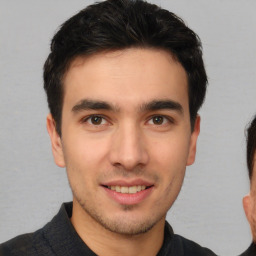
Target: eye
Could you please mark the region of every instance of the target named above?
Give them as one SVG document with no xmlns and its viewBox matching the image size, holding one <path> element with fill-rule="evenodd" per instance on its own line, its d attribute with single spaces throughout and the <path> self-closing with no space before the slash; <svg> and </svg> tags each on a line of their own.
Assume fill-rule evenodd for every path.
<svg viewBox="0 0 256 256">
<path fill-rule="evenodd" d="M 164 120 L 165 122 L 164 117 L 160 116 L 156 116 L 152 118 L 152 122 L 156 125 L 160 125 L 163 124 Z"/>
<path fill-rule="evenodd" d="M 166 117 L 160 115 L 158 116 L 154 116 L 149 120 L 149 124 L 158 125 L 162 125 L 167 123 L 170 122 Z"/>
<path fill-rule="evenodd" d="M 95 115 L 91 115 L 93 116 L 90 116 L 83 120 L 83 122 L 86 122 L 92 125 L 93 125 L 97 126 L 106 124 L 107 122 L 105 118 L 101 116 Z"/>
</svg>

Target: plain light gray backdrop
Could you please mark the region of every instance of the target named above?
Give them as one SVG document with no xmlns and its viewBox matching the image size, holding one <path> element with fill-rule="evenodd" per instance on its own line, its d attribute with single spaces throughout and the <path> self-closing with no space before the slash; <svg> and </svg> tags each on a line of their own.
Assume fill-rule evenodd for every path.
<svg viewBox="0 0 256 256">
<path fill-rule="evenodd" d="M 249 190 L 245 158 L 245 145 L 244 128 L 256 111 L 256 14 L 256 0 L 156 0 L 151 2 L 158 4 L 182 17 L 185 21 L 200 37 L 203 44 L 205 64 L 209 78 L 209 86 L 205 103 L 200 112 L 202 120 L 196 163 L 188 168 L 182 190 L 176 202 L 168 214 L 168 219 L 174 228 L 175 232 L 210 248 L 220 255 L 236 255 L 242 252 L 251 242 L 250 230 L 242 208 L 242 198 Z M 42 79 L 42 66 L 49 52 L 50 40 L 60 24 L 78 11 L 94 1 L 76 0 L 46 0 L 42 1 L 28 0 L 0 0 L 0 213 L 0 243 L 21 233 L 33 231 L 41 227 L 53 217 L 63 201 L 68 201 L 72 199 L 66 176 L 65 170 L 55 166 L 51 153 L 50 142 L 46 129 L 45 119 L 48 112 Z"/>
</svg>

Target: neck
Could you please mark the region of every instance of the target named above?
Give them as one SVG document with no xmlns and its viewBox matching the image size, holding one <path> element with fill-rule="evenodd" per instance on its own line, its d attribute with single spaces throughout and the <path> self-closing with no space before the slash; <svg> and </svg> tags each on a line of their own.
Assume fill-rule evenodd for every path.
<svg viewBox="0 0 256 256">
<path fill-rule="evenodd" d="M 109 255 L 114 256 L 118 255 L 127 256 L 138 256 L 136 255 L 145 256 L 156 255 L 160 249 L 163 243 L 164 237 L 164 233 L 165 217 L 155 224 L 152 229 L 145 233 L 137 235 L 125 235 L 112 232 L 103 227 L 90 216 L 74 202 L 73 205 L 73 211 L 71 221 L 76 231 L 81 238 L 85 243 L 92 251 L 98 255 Z"/>
</svg>

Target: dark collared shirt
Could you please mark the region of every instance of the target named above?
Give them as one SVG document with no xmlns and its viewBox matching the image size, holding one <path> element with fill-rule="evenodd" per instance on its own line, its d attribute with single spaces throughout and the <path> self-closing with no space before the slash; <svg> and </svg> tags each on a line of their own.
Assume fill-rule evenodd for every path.
<svg viewBox="0 0 256 256">
<path fill-rule="evenodd" d="M 239 256 L 256 256 L 256 244 L 254 243 L 252 243 L 248 249 L 243 253 Z"/>
<path fill-rule="evenodd" d="M 91 256 L 97 255 L 84 243 L 75 230 L 70 221 L 70 217 L 72 216 L 72 203 L 66 203 L 61 206 L 59 213 L 47 224 L 41 229 L 33 233 L 21 235 L 0 245 L 0 256 L 84 256 L 82 255 Z M 207 248 L 203 248 L 197 244 L 178 235 L 175 235 L 170 225 L 166 222 L 164 234 L 164 243 L 157 256 L 208 256 L 216 255 Z"/>
</svg>

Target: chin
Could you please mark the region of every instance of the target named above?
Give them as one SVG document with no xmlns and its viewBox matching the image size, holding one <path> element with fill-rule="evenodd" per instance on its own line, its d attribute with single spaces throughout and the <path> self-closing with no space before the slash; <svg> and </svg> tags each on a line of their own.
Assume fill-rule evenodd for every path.
<svg viewBox="0 0 256 256">
<path fill-rule="evenodd" d="M 128 236 L 135 235 L 139 235 L 147 232 L 153 228 L 157 222 L 157 221 L 150 220 L 146 221 L 145 220 L 141 222 L 142 221 L 134 220 L 132 221 L 124 220 L 124 218 L 119 219 L 121 220 L 115 219 L 114 221 L 108 220 L 99 220 L 98 218 L 98 223 L 99 223 L 106 229 L 112 232 L 119 234 Z"/>
<path fill-rule="evenodd" d="M 84 211 L 95 221 L 107 230 L 118 234 L 130 236 L 133 235 L 137 235 L 145 233 L 152 229 L 164 216 L 160 214 L 156 215 L 151 213 L 149 216 L 145 216 L 145 214 L 141 214 L 140 212 L 136 211 L 135 206 L 126 205 L 122 207 L 121 212 L 113 214 L 109 214 L 109 215 L 104 212 L 100 213 L 93 209 L 84 208 Z"/>
</svg>

